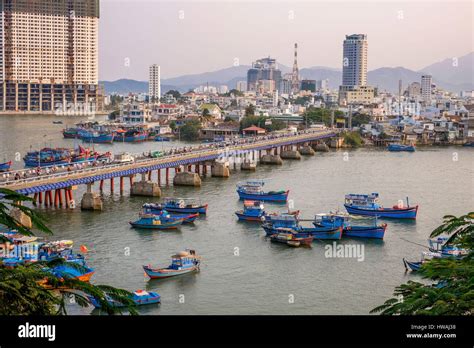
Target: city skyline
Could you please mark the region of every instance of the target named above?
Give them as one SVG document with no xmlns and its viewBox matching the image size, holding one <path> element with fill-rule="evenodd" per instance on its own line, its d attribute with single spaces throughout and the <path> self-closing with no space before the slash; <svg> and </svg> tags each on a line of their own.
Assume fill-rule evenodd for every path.
<svg viewBox="0 0 474 348">
<path fill-rule="evenodd" d="M 429 65 L 448 58 L 459 57 L 473 51 L 471 22 L 473 11 L 472 2 L 457 2 L 455 7 L 446 1 L 431 3 L 427 8 L 426 1 L 416 2 L 378 3 L 354 1 L 342 2 L 347 7 L 347 11 L 340 12 L 341 1 L 333 5 L 324 1 L 291 3 L 270 1 L 251 3 L 241 1 L 220 3 L 197 1 L 188 1 L 173 3 L 166 1 L 119 1 L 102 0 L 101 4 L 100 41 L 100 79 L 109 81 L 125 78 L 147 81 L 148 66 L 155 63 L 162 67 L 162 79 L 217 70 L 237 65 L 250 65 L 255 60 L 269 55 L 283 65 L 291 67 L 293 62 L 294 43 L 299 42 L 299 68 L 318 66 L 340 69 L 342 62 L 341 42 L 348 33 L 365 33 L 371 46 L 368 71 L 383 67 L 403 67 L 413 70 L 419 70 Z M 130 24 L 116 27 L 117 22 Z M 427 40 L 427 34 L 434 39 Z"/>
</svg>

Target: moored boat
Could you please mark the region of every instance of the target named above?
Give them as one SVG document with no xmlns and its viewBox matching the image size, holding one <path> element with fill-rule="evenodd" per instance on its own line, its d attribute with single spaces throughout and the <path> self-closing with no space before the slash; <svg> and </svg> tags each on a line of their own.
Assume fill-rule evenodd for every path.
<svg viewBox="0 0 474 348">
<path fill-rule="evenodd" d="M 173 212 L 185 214 L 196 214 L 196 213 L 204 215 L 207 213 L 208 204 L 202 204 L 195 199 L 191 198 L 168 198 L 170 197 L 164 199 L 164 203 L 160 204 L 148 203 L 143 205 L 143 209 L 148 209 L 152 213 L 159 212 L 165 210 L 169 212 Z"/>
<path fill-rule="evenodd" d="M 114 141 L 114 137 L 115 135 L 111 132 L 88 132 L 88 133 L 82 136 L 82 138 L 83 142 L 88 143 L 106 144 L 110 144 Z"/>
<path fill-rule="evenodd" d="M 136 306 L 141 305 L 154 304 L 161 303 L 161 297 L 158 293 L 154 292 L 149 292 L 142 290 L 135 290 L 130 298 Z M 113 299 L 108 295 L 105 299 L 110 306 L 115 307 L 125 307 L 126 305 L 118 301 Z M 92 305 L 97 308 L 103 307 L 98 299 L 91 296 L 87 296 Z"/>
<path fill-rule="evenodd" d="M 176 229 L 184 223 L 184 218 L 172 218 L 169 214 L 165 213 L 158 215 L 152 214 L 140 213 L 139 220 L 133 222 L 129 222 L 131 226 L 135 228 L 152 229 L 158 229 L 162 230 L 171 229 Z"/>
<path fill-rule="evenodd" d="M 429 260 L 435 258 L 440 258 L 442 257 L 440 253 L 432 252 L 422 252 L 422 256 L 420 261 L 409 261 L 404 258 L 402 259 L 406 270 L 410 270 L 415 272 L 419 270 L 422 266 L 424 264 Z"/>
<path fill-rule="evenodd" d="M 239 211 L 235 212 L 239 220 L 250 221 L 256 221 L 261 222 L 263 217 L 264 218 L 266 214 L 264 208 L 263 202 L 257 201 L 244 201 L 244 209 Z"/>
<path fill-rule="evenodd" d="M 378 224 L 376 218 L 374 219 L 372 224 L 360 225 L 354 225 L 352 222 L 352 218 L 348 215 L 339 213 L 331 214 L 316 214 L 313 224 L 316 228 L 327 227 L 342 227 L 342 236 L 345 237 L 362 238 L 366 238 L 383 239 L 387 226 L 387 224 Z"/>
<path fill-rule="evenodd" d="M 133 129 L 124 132 L 122 131 L 118 131 L 116 132 L 114 137 L 114 141 L 121 142 L 133 143 L 146 141 L 148 137 L 148 136 L 147 132 L 140 130 Z"/>
<path fill-rule="evenodd" d="M 359 215 L 374 216 L 384 218 L 407 219 L 416 219 L 418 208 L 418 206 L 410 206 L 407 199 L 407 206 L 403 206 L 403 202 L 391 208 L 383 208 L 378 202 L 379 193 L 372 193 L 370 194 L 350 194 L 345 196 L 345 202 L 344 206 L 349 214 Z"/>
<path fill-rule="evenodd" d="M 10 160 L 9 162 L 1 163 L 0 164 L 0 172 L 6 172 L 10 170 L 11 168 L 12 163 Z"/>
<path fill-rule="evenodd" d="M 273 242 L 281 243 L 294 247 L 307 246 L 311 246 L 312 243 L 314 238 L 311 236 L 300 237 L 295 233 L 292 231 L 286 231 L 288 232 L 283 232 L 272 234 L 269 239 Z"/>
<path fill-rule="evenodd" d="M 440 254 L 440 257 L 447 258 L 453 258 L 460 259 L 466 256 L 470 253 L 470 250 L 459 247 L 453 244 L 449 243 L 449 237 L 438 237 L 428 240 L 429 246 L 429 251 Z"/>
<path fill-rule="evenodd" d="M 154 268 L 149 265 L 147 266 L 143 266 L 146 275 L 152 279 L 160 279 L 172 277 L 198 271 L 200 268 L 201 257 L 196 254 L 195 250 L 187 249 L 176 254 L 171 257 L 172 263 L 168 267 L 164 268 Z"/>
<path fill-rule="evenodd" d="M 160 216 L 164 214 L 169 216 L 172 219 L 184 219 L 183 223 L 185 224 L 194 223 L 197 218 L 200 217 L 198 213 L 191 214 L 187 213 L 171 213 L 166 210 L 154 210 L 150 208 L 144 207 L 142 211 L 146 214 L 150 214 Z"/>
<path fill-rule="evenodd" d="M 389 144 L 388 147 L 388 151 L 393 152 L 414 152 L 415 150 L 415 146 L 413 145 L 392 144 L 391 144 Z"/>
<path fill-rule="evenodd" d="M 264 191 L 263 188 L 265 182 L 261 180 L 255 180 L 253 181 L 249 181 L 237 184 L 237 192 L 240 199 L 245 200 L 265 201 L 280 202 L 287 202 L 288 198 L 289 191 L 279 190 L 281 191 Z"/>
</svg>

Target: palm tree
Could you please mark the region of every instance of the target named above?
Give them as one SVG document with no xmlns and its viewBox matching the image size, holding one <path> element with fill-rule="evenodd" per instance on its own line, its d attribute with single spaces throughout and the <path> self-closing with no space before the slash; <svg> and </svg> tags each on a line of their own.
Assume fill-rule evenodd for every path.
<svg viewBox="0 0 474 348">
<path fill-rule="evenodd" d="M 107 299 L 113 299 L 124 305 L 129 310 L 130 314 L 137 314 L 130 292 L 105 285 L 94 285 L 65 275 L 61 277 L 53 275 L 49 270 L 66 262 L 62 259 L 58 259 L 48 262 L 38 262 L 25 265 L 20 265 L 14 268 L 6 268 L 0 262 L 0 315 L 67 315 L 66 308 L 67 301 L 76 303 L 84 308 L 89 305 L 88 297 L 93 297 L 100 303 L 102 308 L 109 314 L 119 313 L 120 311 L 117 307 L 111 306 Z M 30 208 L 24 206 L 22 202 L 31 202 L 32 199 L 13 191 L 5 189 L 0 189 L 0 224 L 25 236 L 33 236 L 34 232 L 29 228 L 24 226 L 15 218 L 10 215 L 12 209 L 18 209 L 24 214 L 31 219 L 32 225 L 38 230 L 47 234 L 53 233 L 46 225 L 43 217 Z M 68 262 L 68 266 L 84 271 L 84 266 Z M 8 238 L 0 234 L 0 243 L 9 242 Z"/>
</svg>

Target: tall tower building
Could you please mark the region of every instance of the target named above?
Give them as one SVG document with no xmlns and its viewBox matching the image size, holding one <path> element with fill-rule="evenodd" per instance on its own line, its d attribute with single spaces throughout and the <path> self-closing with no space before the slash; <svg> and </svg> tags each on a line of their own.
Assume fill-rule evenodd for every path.
<svg viewBox="0 0 474 348">
<path fill-rule="evenodd" d="M 261 86 L 263 80 L 268 82 L 263 82 L 264 84 L 268 85 L 269 81 L 273 81 L 272 86 L 273 84 L 272 91 L 278 89 L 282 76 L 281 71 L 279 70 L 275 59 L 269 57 L 267 58 L 263 58 L 258 60 L 252 64 L 252 68 L 248 70 L 247 75 L 247 91 L 257 91 L 260 84 Z"/>
<path fill-rule="evenodd" d="M 294 55 L 294 61 L 292 73 L 292 93 L 296 93 L 299 92 L 300 88 L 299 76 L 299 72 L 297 60 L 297 49 L 298 47 L 296 42 L 294 48 L 295 48 Z"/>
<path fill-rule="evenodd" d="M 347 86 L 365 86 L 367 83 L 367 55 L 368 47 L 367 36 L 364 34 L 355 34 L 351 35 L 346 35 L 343 45 L 343 81 L 342 85 Z"/>
<path fill-rule="evenodd" d="M 98 83 L 98 30 L 100 11 L 99 0 L 0 0 L 0 111 L 11 113 L 20 112 L 44 113 L 61 112 L 80 114 L 85 110 L 100 111 L 103 106 L 103 95 Z"/>
<path fill-rule="evenodd" d="M 149 97 L 151 102 L 159 102 L 159 101 L 161 97 L 161 87 L 160 70 L 160 66 L 156 64 L 150 66 L 149 73 Z"/>
<path fill-rule="evenodd" d="M 342 84 L 339 90 L 339 103 L 356 104 L 368 104 L 372 102 L 374 97 L 375 91 L 373 87 L 367 86 L 367 62 L 368 48 L 367 35 L 363 34 L 354 34 L 350 35 L 346 35 L 343 45 L 343 69 Z"/>
<path fill-rule="evenodd" d="M 421 80 L 421 94 L 422 98 L 425 103 L 431 103 L 432 85 L 432 76 L 430 75 L 422 75 Z"/>
</svg>

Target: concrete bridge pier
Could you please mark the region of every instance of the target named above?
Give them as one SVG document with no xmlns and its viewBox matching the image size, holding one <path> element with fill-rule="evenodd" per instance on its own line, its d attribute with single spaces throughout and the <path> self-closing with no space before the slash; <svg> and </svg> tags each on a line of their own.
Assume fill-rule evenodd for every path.
<svg viewBox="0 0 474 348">
<path fill-rule="evenodd" d="M 226 178 L 230 177 L 229 163 L 227 162 L 222 162 L 224 163 L 218 162 L 216 161 L 211 167 L 211 176 L 214 177 L 219 177 Z"/>
<path fill-rule="evenodd" d="M 260 162 L 263 164 L 267 164 L 282 165 L 283 163 L 282 158 L 277 154 L 271 154 L 271 152 L 270 152 L 260 158 Z"/>
<path fill-rule="evenodd" d="M 329 147 L 326 143 L 322 142 L 315 144 L 313 144 L 313 149 L 318 152 L 327 152 L 329 151 Z"/>
<path fill-rule="evenodd" d="M 91 210 L 95 211 L 95 210 L 99 211 L 103 210 L 103 203 L 101 198 L 100 195 L 92 191 L 92 187 L 93 183 L 89 183 L 88 185 L 87 183 L 87 190 L 84 194 L 81 201 L 81 209 L 84 210 Z"/>
<path fill-rule="evenodd" d="M 130 192 L 132 196 L 138 196 L 157 197 L 161 197 L 161 190 L 158 184 L 151 181 L 149 171 L 148 176 L 148 181 L 147 178 L 147 173 L 141 173 L 141 181 L 135 182 L 132 186 Z"/>
<path fill-rule="evenodd" d="M 294 150 L 292 145 L 288 145 L 290 146 L 286 146 L 280 153 L 281 158 L 284 159 L 300 160 L 301 159 L 301 155 L 299 151 L 298 150 Z"/>
<path fill-rule="evenodd" d="M 24 213 L 18 208 L 14 207 L 16 208 L 12 208 L 10 212 L 10 216 L 20 225 L 28 229 L 30 229 L 33 227 L 32 223 L 31 218 Z M 16 202 L 17 205 L 21 205 L 21 202 Z"/>
<path fill-rule="evenodd" d="M 191 172 L 190 170 L 185 170 L 190 168 L 186 165 L 182 171 L 181 168 L 175 168 L 175 175 L 173 179 L 173 185 L 176 186 L 189 186 L 200 187 L 202 183 L 199 174 Z"/>
<path fill-rule="evenodd" d="M 312 147 L 307 144 L 306 144 L 302 146 L 301 146 L 299 150 L 299 151 L 301 155 L 310 156 L 314 156 L 315 154 L 315 152 Z"/>
</svg>

